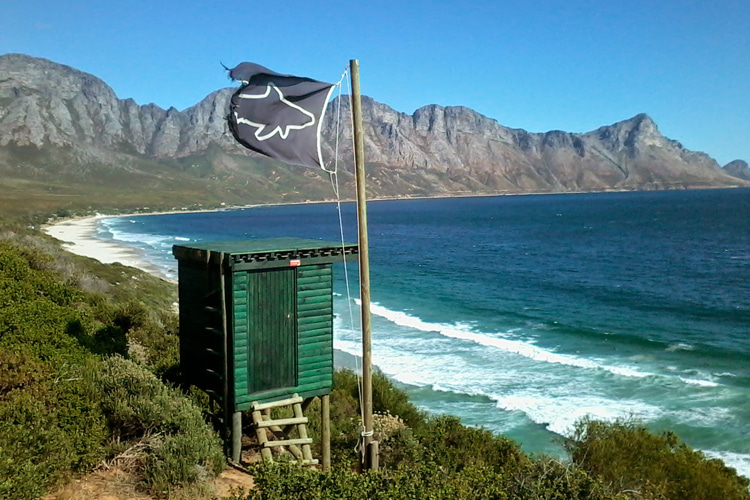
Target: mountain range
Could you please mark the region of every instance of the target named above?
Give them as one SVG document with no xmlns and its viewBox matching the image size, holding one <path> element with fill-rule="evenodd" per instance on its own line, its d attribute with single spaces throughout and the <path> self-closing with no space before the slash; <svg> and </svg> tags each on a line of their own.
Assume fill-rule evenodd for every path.
<svg viewBox="0 0 750 500">
<path fill-rule="evenodd" d="M 55 193 L 63 206 L 119 206 L 126 209 L 148 203 L 155 207 L 249 203 L 331 199 L 330 180 L 318 171 L 289 167 L 243 149 L 228 132 L 225 119 L 233 88 L 218 89 L 193 106 L 181 111 L 119 98 L 109 86 L 99 78 L 58 63 L 21 54 L 0 55 L 0 193 L 21 200 L 25 189 L 30 196 Z M 723 168 L 705 153 L 686 150 L 680 143 L 662 136 L 655 122 L 645 113 L 586 133 L 555 131 L 536 133 L 507 127 L 466 107 L 425 106 L 408 115 L 363 96 L 368 189 L 373 197 L 562 192 L 707 188 L 750 186 L 750 173 L 746 162 L 737 159 Z M 323 158 L 332 160 L 337 139 L 342 160 L 340 178 L 344 198 L 352 195 L 351 129 L 342 126 L 336 139 L 335 112 L 328 112 L 323 126 Z M 342 116 L 347 116 L 349 104 L 347 97 L 341 98 Z"/>
</svg>

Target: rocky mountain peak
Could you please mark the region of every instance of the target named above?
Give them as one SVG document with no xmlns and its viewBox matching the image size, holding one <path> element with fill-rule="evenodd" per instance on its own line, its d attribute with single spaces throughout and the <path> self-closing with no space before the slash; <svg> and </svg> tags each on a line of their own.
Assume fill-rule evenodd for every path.
<svg viewBox="0 0 750 500">
<path fill-rule="evenodd" d="M 20 92 L 29 91 L 49 95 L 54 95 L 62 99 L 69 99 L 86 89 L 92 92 L 113 93 L 109 87 L 101 80 L 94 76 L 65 65 L 55 63 L 46 59 L 37 58 L 21 54 L 8 54 L 0 56 L 0 71 L 4 77 L 0 84 L 0 95 L 7 96 L 9 91 Z"/>
<path fill-rule="evenodd" d="M 681 145 L 662 136 L 655 122 L 646 113 L 582 134 L 555 130 L 541 134 L 509 128 L 471 109 L 460 106 L 426 105 L 408 115 L 363 95 L 362 101 L 367 162 L 376 166 L 373 188 L 386 195 L 525 192 L 549 192 L 616 189 L 650 189 L 739 185 L 746 181 L 728 175 L 743 164 L 723 169 L 704 153 L 686 151 Z M 167 111 L 153 104 L 141 106 L 131 99 L 120 100 L 102 80 L 65 65 L 20 54 L 0 55 L 0 149 L 8 145 L 41 148 L 51 152 L 60 147 L 76 150 L 79 157 L 96 158 L 112 166 L 120 165 L 124 153 L 158 162 L 190 157 L 202 157 L 202 162 L 222 162 L 209 168 L 229 172 L 244 161 L 232 161 L 230 157 L 243 158 L 255 155 L 237 145 L 225 126 L 229 100 L 236 87 L 217 90 L 183 112 L 171 106 Z M 323 158 L 334 157 L 337 109 L 341 106 L 343 122 L 338 139 L 341 154 L 351 157 L 351 132 L 348 126 L 349 100 L 346 96 L 330 103 L 323 128 Z"/>
<path fill-rule="evenodd" d="M 633 129 L 637 130 L 642 137 L 647 137 L 655 140 L 658 139 L 663 139 L 663 137 L 659 131 L 657 126 L 650 116 L 644 113 L 640 113 L 628 121 L 633 122 Z"/>
<path fill-rule="evenodd" d="M 607 126 L 601 127 L 595 131 L 584 135 L 599 141 L 610 150 L 616 150 L 625 149 L 632 158 L 649 147 L 663 148 L 669 142 L 659 131 L 655 122 L 646 113 L 640 113 L 632 118 Z"/>
<path fill-rule="evenodd" d="M 741 160 L 737 159 L 732 161 L 724 166 L 723 169 L 729 174 L 740 179 L 742 179 L 750 181 L 750 167 L 746 161 Z"/>
</svg>

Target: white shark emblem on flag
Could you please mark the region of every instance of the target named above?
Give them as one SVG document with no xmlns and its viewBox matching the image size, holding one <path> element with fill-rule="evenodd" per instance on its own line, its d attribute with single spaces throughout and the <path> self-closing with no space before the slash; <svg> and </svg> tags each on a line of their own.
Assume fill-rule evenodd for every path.
<svg viewBox="0 0 750 500">
<path fill-rule="evenodd" d="M 235 111 L 235 115 L 237 122 L 257 128 L 254 134 L 259 141 L 264 141 L 272 137 L 277 134 L 283 139 L 287 139 L 288 135 L 291 130 L 300 130 L 314 125 L 316 120 L 314 114 L 299 106 L 285 99 L 283 92 L 274 83 L 270 83 L 263 94 L 257 95 L 242 93 L 237 94 L 237 98 L 248 99 L 267 99 L 271 95 L 272 91 L 278 94 L 279 102 L 284 104 L 298 111 L 307 118 L 306 123 L 300 124 L 273 125 L 253 122 L 249 119 L 237 116 Z M 266 132 L 267 127 L 271 129 L 270 132 Z"/>
<path fill-rule="evenodd" d="M 242 63 L 230 71 L 230 77 L 243 84 L 231 97 L 227 119 L 230 130 L 237 141 L 248 149 L 292 165 L 323 168 L 320 139 L 321 128 L 326 107 L 334 85 L 302 77 L 280 74 L 254 63 Z"/>
</svg>

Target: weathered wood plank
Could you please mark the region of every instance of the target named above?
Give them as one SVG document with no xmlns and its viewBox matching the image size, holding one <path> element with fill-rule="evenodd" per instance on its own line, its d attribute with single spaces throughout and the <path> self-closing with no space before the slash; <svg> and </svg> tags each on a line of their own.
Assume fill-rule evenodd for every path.
<svg viewBox="0 0 750 500">
<path fill-rule="evenodd" d="M 304 458 L 303 454 L 299 447 L 295 445 L 288 445 L 287 447 L 289 451 L 298 460 L 303 460 Z M 276 425 L 272 425 L 268 428 L 278 435 L 285 436 L 287 435 L 282 428 Z M 268 409 L 263 411 L 263 415 L 264 421 L 270 421 L 270 410 Z"/>
<path fill-rule="evenodd" d="M 306 370 L 300 373 L 300 380 L 301 382 L 307 379 L 320 376 L 327 374 L 332 373 L 332 370 L 328 367 Z"/>
<path fill-rule="evenodd" d="M 304 399 L 296 395 L 289 398 L 284 399 L 276 401 L 265 403 L 253 403 L 252 407 L 254 411 L 255 410 L 261 410 L 279 407 L 282 406 L 289 406 L 289 405 L 301 403 Z"/>
<path fill-rule="evenodd" d="M 298 292 L 316 292 L 330 295 L 332 291 L 332 283 L 330 279 L 326 279 L 328 280 L 302 284 L 298 282 Z"/>
<path fill-rule="evenodd" d="M 307 377 L 300 379 L 300 384 L 296 387 L 301 392 L 305 388 L 312 389 L 312 385 L 316 387 L 327 384 L 332 382 L 332 374 L 330 375 L 323 375 Z"/>
<path fill-rule="evenodd" d="M 330 426 L 330 403 L 328 394 L 320 397 L 321 405 L 321 449 L 323 469 L 325 470 L 329 470 L 331 465 Z"/>
<path fill-rule="evenodd" d="M 326 347 L 322 348 L 315 348 L 307 349 L 307 345 L 303 350 L 302 347 L 299 351 L 299 358 L 306 357 L 311 357 L 324 355 L 328 355 L 333 356 L 333 350 L 331 346 Z"/>
<path fill-rule="evenodd" d="M 300 438 L 301 439 L 309 440 L 311 444 L 313 439 L 308 438 L 307 429 L 305 423 L 297 426 Z M 312 460 L 311 450 L 309 444 L 303 445 L 302 449 L 303 455 L 306 460 Z M 296 418 L 304 418 L 302 410 L 300 404 L 294 404 L 293 407 L 294 414 Z"/>
<path fill-rule="evenodd" d="M 320 304 L 327 304 L 332 302 L 332 297 L 329 295 L 321 296 L 319 294 L 309 297 L 300 297 L 297 303 L 301 306 L 303 305 Z"/>
<path fill-rule="evenodd" d="M 300 376 L 303 380 L 311 376 L 315 376 L 315 372 L 318 370 L 323 370 L 323 372 L 317 374 L 320 375 L 328 373 L 333 374 L 334 369 L 332 364 L 325 365 L 321 364 L 311 366 L 309 370 L 300 370 Z"/>
<path fill-rule="evenodd" d="M 309 298 L 319 297 L 327 300 L 331 300 L 332 298 L 329 288 L 321 288 L 320 289 L 304 290 L 298 290 L 297 292 L 298 300 L 303 300 Z"/>
<path fill-rule="evenodd" d="M 321 317 L 330 317 L 334 313 L 330 304 L 326 306 L 315 305 L 315 307 L 308 306 L 304 308 L 304 305 L 298 305 L 298 318 L 306 318 L 318 316 Z"/>
<path fill-rule="evenodd" d="M 309 266 L 305 266 L 300 269 L 300 274 L 306 277 L 315 276 L 328 275 L 332 274 L 332 269 L 330 265 L 321 265 L 317 265 Z"/>
<path fill-rule="evenodd" d="M 298 438 L 296 439 L 287 439 L 279 441 L 268 441 L 262 444 L 264 448 L 277 447 L 282 446 L 311 444 L 313 442 L 312 438 Z"/>
<path fill-rule="evenodd" d="M 289 393 L 289 389 L 282 389 L 274 391 L 270 391 L 262 393 L 248 394 L 245 387 L 245 392 L 240 394 L 235 394 L 235 407 L 239 410 L 251 410 L 251 403 L 261 400 L 265 400 L 277 397 L 282 397 Z M 313 383 L 295 386 L 292 390 L 304 397 L 311 397 L 329 393 L 332 387 L 332 377 L 329 377 L 328 380 L 317 381 Z"/>
<path fill-rule="evenodd" d="M 332 327 L 333 323 L 333 319 L 329 316 L 321 315 L 311 316 L 306 317 L 298 318 L 298 325 L 300 326 L 300 330 L 302 330 L 302 327 L 309 328 Z"/>
<path fill-rule="evenodd" d="M 299 350 L 299 358 L 323 354 L 322 352 L 318 353 L 316 351 L 323 349 L 327 349 L 328 351 L 332 351 L 333 347 L 332 339 L 328 338 L 329 339 L 318 340 L 314 342 L 306 343 L 304 344 L 300 343 Z"/>
<path fill-rule="evenodd" d="M 288 418 L 272 420 L 265 420 L 262 422 L 255 424 L 261 427 L 270 427 L 277 426 L 279 427 L 287 425 L 302 424 L 302 423 L 307 424 L 308 422 L 308 417 L 303 417 L 299 418 L 295 417 L 293 418 Z"/>
<path fill-rule="evenodd" d="M 259 427 L 256 430 L 256 435 L 258 439 L 259 444 L 262 446 L 261 453 L 263 459 L 269 461 L 273 461 L 271 451 L 264 446 L 268 443 L 266 429 Z M 260 411 L 252 411 L 253 422 L 257 424 L 263 421 L 263 417 Z"/>
<path fill-rule="evenodd" d="M 321 328 L 313 329 L 304 332 L 300 332 L 299 338 L 299 342 L 304 343 L 311 343 L 317 341 L 328 340 L 333 341 L 332 328 L 331 326 L 326 328 Z"/>
<path fill-rule="evenodd" d="M 332 302 L 331 297 L 328 297 L 329 300 L 323 300 L 313 301 L 308 298 L 304 300 L 299 300 L 297 303 L 298 311 L 306 311 L 304 312 L 315 310 L 319 311 L 323 311 L 327 309 L 331 310 L 332 306 Z"/>
<path fill-rule="evenodd" d="M 325 328 L 308 329 L 300 330 L 300 342 L 305 341 L 309 341 L 314 338 L 319 336 L 322 337 L 326 337 L 332 341 L 332 327 L 323 327 Z"/>
<path fill-rule="evenodd" d="M 299 368 L 300 373 L 319 368 L 333 367 L 333 360 L 331 356 L 317 356 L 311 359 L 305 359 L 304 362 L 300 361 Z"/>
<path fill-rule="evenodd" d="M 332 287 L 332 282 L 329 276 L 324 279 L 320 279 L 316 278 L 314 280 L 306 279 L 298 279 L 298 290 L 302 291 L 325 290 L 330 294 L 330 291 Z"/>
<path fill-rule="evenodd" d="M 304 266 L 304 269 L 300 269 L 298 273 L 298 280 L 302 283 L 314 282 L 316 280 L 323 280 L 327 279 L 331 277 L 333 273 L 331 269 L 317 270 L 311 270 L 306 266 Z"/>
</svg>

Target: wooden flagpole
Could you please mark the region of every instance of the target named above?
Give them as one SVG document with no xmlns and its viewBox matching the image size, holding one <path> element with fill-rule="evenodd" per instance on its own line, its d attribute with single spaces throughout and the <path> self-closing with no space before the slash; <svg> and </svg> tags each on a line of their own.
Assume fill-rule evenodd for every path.
<svg viewBox="0 0 750 500">
<path fill-rule="evenodd" d="M 363 467 L 371 469 L 378 469 L 377 444 L 372 438 L 373 426 L 371 332 L 370 309 L 369 254 L 367 228 L 365 172 L 364 161 L 364 141 L 358 60 L 352 59 L 350 63 L 352 90 L 351 102 L 353 119 L 354 150 L 355 156 L 359 246 L 360 289 L 361 307 L 362 349 L 362 371 L 363 425 L 364 429 L 362 434 L 363 458 Z"/>
</svg>

